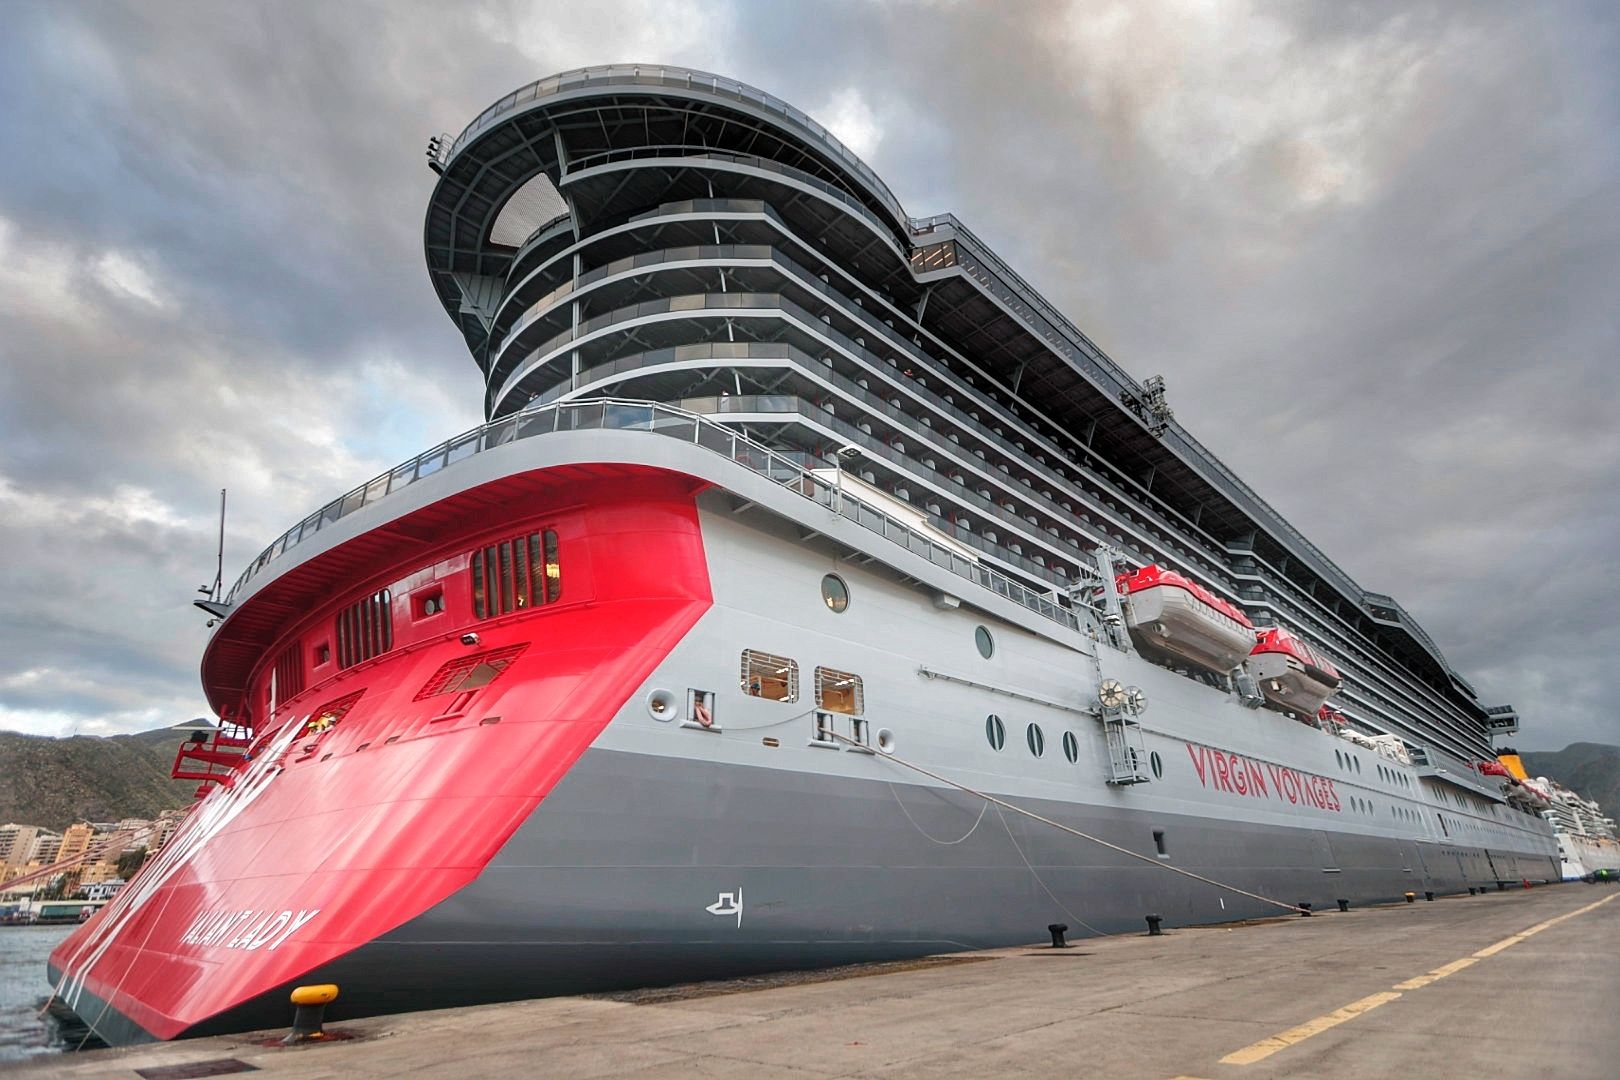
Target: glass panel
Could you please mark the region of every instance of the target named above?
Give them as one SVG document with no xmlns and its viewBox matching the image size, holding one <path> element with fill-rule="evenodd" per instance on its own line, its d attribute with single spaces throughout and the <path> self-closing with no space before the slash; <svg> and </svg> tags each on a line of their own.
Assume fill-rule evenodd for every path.
<svg viewBox="0 0 1620 1080">
<path fill-rule="evenodd" d="M 512 551 L 515 607 L 520 610 L 527 608 L 531 602 L 530 584 L 531 578 L 531 566 L 528 555 L 529 546 L 525 539 L 520 537 L 511 542 L 510 547 Z"/>
<path fill-rule="evenodd" d="M 480 549 L 472 553 L 471 574 L 475 617 L 481 619 L 486 617 L 486 601 L 485 597 L 483 553 Z"/>
<path fill-rule="evenodd" d="M 498 545 L 499 575 L 499 610 L 503 615 L 512 611 L 515 597 L 515 583 L 513 578 L 512 555 L 512 544 L 508 542 Z"/>
<path fill-rule="evenodd" d="M 541 551 L 541 537 L 539 533 L 529 535 L 527 539 L 528 558 L 527 563 L 530 578 L 529 593 L 532 604 L 539 605 L 546 603 L 545 571 Z"/>
<path fill-rule="evenodd" d="M 558 551 L 558 540 L 556 532 L 547 530 L 544 534 L 545 562 L 545 573 L 547 581 L 546 598 L 547 603 L 554 603 L 559 599 L 562 589 Z"/>
</svg>

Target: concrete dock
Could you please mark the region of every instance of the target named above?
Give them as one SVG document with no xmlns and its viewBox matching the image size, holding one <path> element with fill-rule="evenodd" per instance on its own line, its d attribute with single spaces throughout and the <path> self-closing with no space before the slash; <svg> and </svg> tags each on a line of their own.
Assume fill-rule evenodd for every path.
<svg viewBox="0 0 1620 1080">
<path fill-rule="evenodd" d="M 1079 940 L 1066 950 L 1032 946 L 964 955 L 964 959 L 822 980 L 700 987 L 674 994 L 550 999 L 334 1023 L 353 1039 L 288 1049 L 264 1045 L 279 1032 L 57 1056 L 31 1063 L 13 1075 L 106 1078 L 221 1075 L 221 1063 L 237 1062 L 268 1074 L 314 1078 L 523 1076 L 764 1078 L 1097 1076 L 1258 1080 L 1275 1077 L 1620 1077 L 1620 887 L 1570 884 L 1239 925 Z"/>
</svg>

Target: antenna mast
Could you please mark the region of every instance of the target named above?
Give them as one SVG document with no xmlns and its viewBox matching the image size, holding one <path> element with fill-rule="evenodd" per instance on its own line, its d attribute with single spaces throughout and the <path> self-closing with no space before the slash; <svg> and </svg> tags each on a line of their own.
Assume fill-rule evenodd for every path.
<svg viewBox="0 0 1620 1080">
<path fill-rule="evenodd" d="M 209 597 L 216 602 L 220 600 L 222 591 L 223 557 L 225 521 L 226 509 L 226 489 L 222 488 L 220 492 L 220 507 L 217 554 L 216 563 L 216 574 Z"/>
</svg>

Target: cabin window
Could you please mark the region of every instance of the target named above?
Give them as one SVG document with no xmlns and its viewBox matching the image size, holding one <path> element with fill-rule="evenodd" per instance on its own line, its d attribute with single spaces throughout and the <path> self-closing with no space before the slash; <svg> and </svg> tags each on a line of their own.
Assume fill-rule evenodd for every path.
<svg viewBox="0 0 1620 1080">
<path fill-rule="evenodd" d="M 1031 723 L 1026 726 L 1026 741 L 1032 755 L 1038 758 L 1044 755 L 1044 733 L 1037 724 Z"/>
<path fill-rule="evenodd" d="M 330 662 L 331 658 L 331 646 L 327 643 L 323 642 L 314 649 L 314 662 L 316 666 L 324 665 Z"/>
<path fill-rule="evenodd" d="M 1167 844 L 1166 839 L 1166 832 L 1162 829 L 1153 829 L 1152 835 L 1157 855 L 1161 858 L 1168 858 Z"/>
<path fill-rule="evenodd" d="M 753 650 L 744 650 L 741 655 L 741 688 L 746 695 L 789 703 L 797 702 L 799 698 L 799 670 L 796 660 Z"/>
<path fill-rule="evenodd" d="M 862 679 L 858 675 L 818 666 L 815 670 L 815 689 L 817 706 L 828 711 L 850 715 L 864 714 L 864 696 Z"/>
<path fill-rule="evenodd" d="M 996 715 L 992 714 L 987 717 L 985 726 L 987 739 L 992 749 L 999 752 L 1003 748 L 1005 741 L 1005 729 L 1003 721 Z"/>
<path fill-rule="evenodd" d="M 1076 763 L 1078 759 L 1078 741 L 1076 735 L 1071 731 L 1065 731 L 1062 738 L 1062 743 L 1065 756 L 1070 763 Z"/>
<path fill-rule="evenodd" d="M 475 617 L 481 619 L 555 602 L 561 597 L 561 583 L 557 535 L 551 529 L 514 538 L 476 550 L 472 553 L 470 568 Z"/>
<path fill-rule="evenodd" d="M 1163 773 L 1163 764 L 1160 755 L 1157 751 L 1150 752 L 1150 765 L 1151 771 L 1155 779 L 1162 779 Z"/>
<path fill-rule="evenodd" d="M 978 625 L 975 631 L 975 642 L 978 652 L 983 658 L 988 659 L 993 655 L 995 647 L 994 638 L 986 626 Z"/>
<path fill-rule="evenodd" d="M 842 613 L 847 609 L 849 602 L 849 592 L 846 584 L 839 576 L 827 573 L 821 581 L 821 594 L 824 602 L 828 609 L 836 613 Z"/>
<path fill-rule="evenodd" d="M 339 667 L 347 668 L 388 651 L 392 646 L 392 613 L 391 596 L 386 588 L 353 604 L 339 612 L 335 623 Z"/>
</svg>

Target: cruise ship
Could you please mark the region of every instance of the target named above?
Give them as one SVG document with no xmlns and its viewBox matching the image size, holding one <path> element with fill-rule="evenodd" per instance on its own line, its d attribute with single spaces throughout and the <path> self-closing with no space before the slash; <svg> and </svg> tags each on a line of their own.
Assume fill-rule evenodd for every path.
<svg viewBox="0 0 1620 1080">
<path fill-rule="evenodd" d="M 1513 708 L 1486 704 L 1397 600 L 1362 588 L 1174 420 L 1162 378 L 1133 378 L 953 216 L 910 217 L 876 173 L 808 115 L 769 94 L 712 74 L 655 65 L 572 70 L 508 93 L 458 134 L 432 138 L 424 249 L 431 284 L 483 376 L 486 420 L 315 510 L 265 547 L 229 589 L 201 603 L 214 620 L 201 679 L 220 725 L 179 748 L 175 773 L 199 782 L 195 809 L 153 863 L 50 958 L 55 994 L 112 1044 L 284 1025 L 293 986 L 338 983 L 332 1017 L 647 985 L 1033 942 L 1059 923 L 1078 936 L 1139 928 L 1148 913 L 1177 926 L 1560 879 L 1559 851 L 1535 793 L 1500 773 L 1491 739 L 1518 728 Z"/>
</svg>

